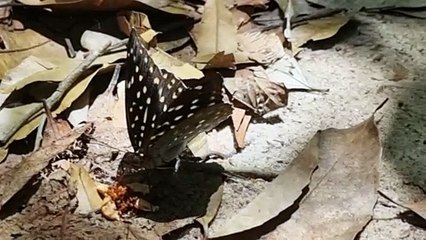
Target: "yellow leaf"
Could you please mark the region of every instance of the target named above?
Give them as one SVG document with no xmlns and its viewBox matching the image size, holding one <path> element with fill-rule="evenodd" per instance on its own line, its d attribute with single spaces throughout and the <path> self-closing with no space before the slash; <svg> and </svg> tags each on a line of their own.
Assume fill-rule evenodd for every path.
<svg viewBox="0 0 426 240">
<path fill-rule="evenodd" d="M 57 43 L 52 41 L 38 33 L 30 29 L 19 31 L 10 32 L 5 30 L 0 29 L 0 36 L 7 48 L 0 50 L 0 78 L 3 78 L 6 72 L 20 64 L 23 60 L 29 56 L 35 56 L 41 59 L 46 59 L 54 55 L 57 60 L 63 59 L 60 61 L 56 62 L 48 61 L 57 66 L 64 61 L 64 59 L 69 59 L 65 48 Z"/>
<path fill-rule="evenodd" d="M 207 55 L 217 53 L 222 51 L 226 54 L 235 53 L 237 50 L 237 28 L 233 23 L 233 17 L 231 11 L 227 9 L 223 0 L 207 0 L 204 7 L 204 11 L 201 22 L 195 26 L 192 32 L 192 36 L 197 47 L 199 56 Z"/>
<path fill-rule="evenodd" d="M 292 44 L 293 52 L 295 55 L 299 51 L 301 46 L 310 40 L 316 41 L 329 38 L 335 35 L 339 30 L 343 26 L 349 21 L 349 17 L 341 15 L 333 15 L 335 16 L 326 17 L 309 21 L 305 24 L 297 27 L 292 30 L 291 35 L 292 38 L 290 40 Z"/>
<path fill-rule="evenodd" d="M 75 212 L 85 214 L 99 210 L 104 205 L 102 200 L 98 193 L 97 188 L 95 181 L 91 178 L 89 174 L 85 169 L 80 166 L 73 164 L 72 163 L 69 170 L 70 176 L 70 180 L 69 186 L 76 189 L 71 189 L 72 191 L 77 190 L 76 195 L 78 202 L 78 206 Z"/>
<path fill-rule="evenodd" d="M 154 61 L 156 65 L 162 69 L 166 69 L 177 77 L 181 79 L 199 79 L 205 76 L 202 72 L 191 65 L 183 62 L 165 52 L 160 49 L 157 48 L 157 51 L 152 54 L 151 56 Z"/>
</svg>

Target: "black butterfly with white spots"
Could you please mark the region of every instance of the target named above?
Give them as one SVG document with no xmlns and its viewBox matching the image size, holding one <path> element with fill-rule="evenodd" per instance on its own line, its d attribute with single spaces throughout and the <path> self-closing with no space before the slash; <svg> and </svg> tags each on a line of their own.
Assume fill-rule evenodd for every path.
<svg viewBox="0 0 426 240">
<path fill-rule="evenodd" d="M 176 159 L 185 148 L 188 142 L 201 133 L 210 130 L 228 118 L 232 111 L 231 105 L 223 102 L 223 85 L 222 78 L 216 73 L 212 72 L 206 73 L 206 77 L 196 80 L 179 80 L 171 73 L 157 67 L 135 30 L 132 30 L 128 44 L 125 79 L 126 83 L 125 97 L 128 133 L 135 152 L 140 157 L 132 168 L 153 168 L 164 165 Z"/>
</svg>

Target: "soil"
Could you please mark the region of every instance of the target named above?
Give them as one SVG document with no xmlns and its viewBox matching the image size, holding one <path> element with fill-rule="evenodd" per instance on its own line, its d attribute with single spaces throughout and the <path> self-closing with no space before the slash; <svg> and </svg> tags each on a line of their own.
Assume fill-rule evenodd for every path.
<svg viewBox="0 0 426 240">
<path fill-rule="evenodd" d="M 424 199 L 426 194 L 426 39 L 425 29 L 426 20 L 397 16 L 360 13 L 333 38 L 311 44 L 298 55 L 300 64 L 312 86 L 329 89 L 328 93 L 308 92 L 291 92 L 288 106 L 270 113 L 266 116 L 268 123 L 259 121 L 250 125 L 246 140 L 247 146 L 239 153 L 231 153 L 229 160 L 234 166 L 251 167 L 268 170 L 282 170 L 291 162 L 317 130 L 333 127 L 344 128 L 354 125 L 369 117 L 377 106 L 387 98 L 388 102 L 377 114 L 383 148 L 383 158 L 380 165 L 380 183 L 379 190 L 394 200 L 403 203 L 410 203 Z M 134 215 L 121 222 L 111 222 L 94 213 L 87 216 L 70 214 L 71 209 L 75 204 L 68 194 L 64 173 L 58 170 L 51 175 L 33 182 L 29 189 L 37 189 L 35 194 L 21 193 L 12 200 L 13 204 L 3 207 L 14 210 L 1 213 L 0 239 L 155 239 L 171 230 L 189 223 L 205 209 L 209 197 L 222 179 L 218 173 L 204 173 L 188 171 L 184 168 L 175 175 L 172 170 L 165 170 L 149 179 L 162 187 L 154 190 L 150 200 L 160 206 L 160 212 Z M 112 125 L 105 123 L 97 126 L 94 136 L 96 140 L 90 143 L 88 155 L 79 162 L 96 167 L 98 180 L 108 183 L 113 181 L 118 164 L 124 150 L 131 150 L 125 129 L 111 129 Z M 360 234 L 359 239 L 380 240 L 404 239 L 411 240 L 426 239 L 426 231 L 396 217 L 403 209 L 380 195 L 374 211 L 373 219 Z M 222 204 L 210 230 L 213 231 L 249 202 L 266 187 L 267 181 L 260 179 L 243 179 L 231 177 L 225 180 Z M 190 224 L 181 239 L 200 239 L 200 229 Z M 218 133 L 226 144 L 233 144 L 231 130 L 225 129 Z M 174 239 L 182 233 L 172 232 L 164 239 Z M 120 150 L 117 160 L 111 160 L 112 151 Z"/>
</svg>

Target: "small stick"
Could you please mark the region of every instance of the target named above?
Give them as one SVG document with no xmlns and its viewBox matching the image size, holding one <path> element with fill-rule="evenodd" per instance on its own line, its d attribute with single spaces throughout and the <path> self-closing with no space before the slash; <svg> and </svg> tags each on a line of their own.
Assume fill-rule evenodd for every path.
<svg viewBox="0 0 426 240">
<path fill-rule="evenodd" d="M 70 39 L 69 38 L 65 38 L 65 43 L 67 48 L 67 52 L 68 52 L 70 58 L 75 58 L 76 56 L 76 52 L 72 44 Z"/>
<path fill-rule="evenodd" d="M 59 137 L 59 130 L 57 126 L 54 121 L 54 119 L 50 110 L 47 104 L 45 99 L 42 100 L 42 101 L 44 109 L 46 114 L 48 126 L 49 124 L 52 129 L 53 133 L 53 138 L 55 139 Z"/>
<path fill-rule="evenodd" d="M 113 76 L 112 75 L 111 81 L 106 91 L 105 90 L 105 95 L 112 95 L 114 88 L 116 85 L 117 84 L 121 69 L 121 65 L 120 64 L 116 64 L 118 65 L 115 65 Z"/>
<path fill-rule="evenodd" d="M 41 142 L 43 137 L 43 133 L 44 127 L 46 123 L 47 118 L 46 115 L 42 115 L 41 122 L 37 129 L 36 137 L 34 146 L 34 150 L 32 151 L 36 151 L 41 146 Z"/>
</svg>

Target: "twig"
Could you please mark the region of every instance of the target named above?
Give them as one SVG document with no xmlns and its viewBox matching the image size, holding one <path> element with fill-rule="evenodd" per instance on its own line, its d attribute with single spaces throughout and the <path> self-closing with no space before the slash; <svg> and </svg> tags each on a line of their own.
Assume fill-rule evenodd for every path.
<svg viewBox="0 0 426 240">
<path fill-rule="evenodd" d="M 116 64 L 115 67 L 114 72 L 109 85 L 106 91 L 105 90 L 105 95 L 110 96 L 108 95 L 112 95 L 114 88 L 116 85 L 117 84 L 121 69 L 121 65 L 120 64 Z"/>
<path fill-rule="evenodd" d="M 34 151 L 36 151 L 41 146 L 41 142 L 43 137 L 43 133 L 44 127 L 46 123 L 47 118 L 46 115 L 42 115 L 41 122 L 37 129 L 36 137 L 34 147 Z"/>
<path fill-rule="evenodd" d="M 48 126 L 49 124 L 53 132 L 53 138 L 56 139 L 59 137 L 59 128 L 58 130 L 56 123 L 55 125 L 54 119 L 45 99 L 42 100 L 42 101 L 45 113 L 46 113 L 47 120 Z"/>
<path fill-rule="evenodd" d="M 67 228 L 68 219 L 67 217 L 69 210 L 69 206 L 66 206 L 62 216 L 61 222 L 60 235 L 60 240 L 65 239 L 65 232 Z"/>
<path fill-rule="evenodd" d="M 392 199 L 383 192 L 379 190 L 377 192 L 384 198 L 389 201 L 400 207 L 402 207 L 402 208 L 410 210 L 410 209 L 403 205 L 404 204 L 399 203 L 396 201 Z"/>
<path fill-rule="evenodd" d="M 108 48 L 105 52 L 100 55 L 102 55 L 109 52 L 116 50 L 121 47 L 126 45 L 128 42 L 128 38 L 122 40 L 121 41 L 114 44 L 108 47 Z"/>
<path fill-rule="evenodd" d="M 47 40 L 45 41 L 32 46 L 20 48 L 14 49 L 0 49 L 0 54 L 3 53 L 11 53 L 24 51 L 39 47 L 51 41 L 52 40 Z"/>
<path fill-rule="evenodd" d="M 76 56 L 76 52 L 72 44 L 70 39 L 69 38 L 65 38 L 65 43 L 67 48 L 67 52 L 68 52 L 70 58 L 75 58 Z"/>
<path fill-rule="evenodd" d="M 60 82 L 57 88 L 53 94 L 46 100 L 46 104 L 49 109 L 60 101 L 65 93 L 71 88 L 78 79 L 78 78 L 84 71 L 88 69 L 91 64 L 100 56 L 105 53 L 110 45 L 110 42 L 98 50 L 94 51 L 73 70 L 64 80 Z M 20 116 L 20 118 L 16 120 L 16 124 L 12 127 L 4 134 L 0 140 L 0 146 L 5 145 L 11 138 L 28 120 L 34 118 L 43 108 L 43 103 L 38 103 L 31 109 L 24 114 Z"/>
</svg>

